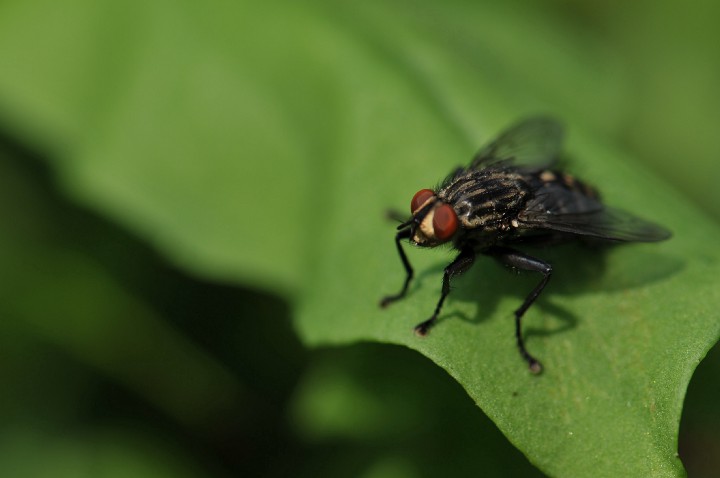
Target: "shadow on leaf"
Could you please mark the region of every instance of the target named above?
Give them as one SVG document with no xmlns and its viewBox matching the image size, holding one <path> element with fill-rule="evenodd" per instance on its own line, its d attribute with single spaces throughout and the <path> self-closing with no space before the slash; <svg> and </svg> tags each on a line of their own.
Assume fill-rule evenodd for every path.
<svg viewBox="0 0 720 478">
<path fill-rule="evenodd" d="M 532 308 L 539 308 L 548 315 L 561 320 L 562 324 L 552 329 L 533 327 L 526 329 L 526 336 L 545 336 L 569 331 L 577 325 L 579 317 L 560 305 L 550 302 L 555 296 L 568 296 L 634 289 L 665 280 L 681 271 L 685 264 L 678 258 L 654 251 L 634 250 L 632 244 L 612 247 L 599 247 L 580 244 L 569 244 L 556 247 L 536 248 L 524 248 L 530 255 L 543 259 L 553 265 L 553 277 Z M 452 288 L 443 312 L 438 318 L 436 328 L 449 319 L 458 319 L 469 322 L 478 323 L 491 317 L 502 297 L 509 295 L 516 299 L 518 307 L 541 278 L 538 274 L 508 270 L 511 274 L 504 272 L 493 259 L 479 254 L 473 267 L 464 275 L 454 278 L 451 283 Z M 440 263 L 419 272 L 411 290 L 411 295 L 423 293 L 440 293 L 441 275 L 446 265 Z M 474 317 L 453 309 L 452 304 L 457 301 L 478 303 Z M 437 287 L 428 287 L 429 277 L 438 280 Z"/>
</svg>

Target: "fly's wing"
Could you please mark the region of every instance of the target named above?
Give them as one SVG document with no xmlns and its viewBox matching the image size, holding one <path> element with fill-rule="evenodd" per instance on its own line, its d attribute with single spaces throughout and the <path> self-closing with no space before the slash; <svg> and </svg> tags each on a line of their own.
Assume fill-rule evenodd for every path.
<svg viewBox="0 0 720 478">
<path fill-rule="evenodd" d="M 479 170 L 500 162 L 505 162 L 520 166 L 548 167 L 553 164 L 559 155 L 564 134 L 562 125 L 556 120 L 546 117 L 534 117 L 522 121 L 504 131 L 495 140 L 484 147 L 476 154 L 470 165 L 470 169 Z"/>
<path fill-rule="evenodd" d="M 584 195 L 578 191 L 570 190 L 559 187 L 549 187 L 529 202 L 524 212 L 520 214 L 518 220 L 526 227 L 556 231 L 609 241 L 628 242 L 653 242 L 668 239 L 671 235 L 670 231 L 656 224 L 646 221 L 626 212 L 605 206 L 595 199 Z"/>
</svg>

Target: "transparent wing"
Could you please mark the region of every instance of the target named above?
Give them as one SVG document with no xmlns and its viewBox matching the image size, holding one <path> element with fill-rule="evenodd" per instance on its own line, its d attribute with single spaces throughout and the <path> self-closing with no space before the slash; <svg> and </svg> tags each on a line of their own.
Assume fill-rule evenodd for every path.
<svg viewBox="0 0 720 478">
<path fill-rule="evenodd" d="M 555 162 L 560 152 L 564 134 L 562 125 L 556 120 L 548 117 L 533 117 L 522 121 L 504 131 L 493 141 L 481 149 L 475 156 L 470 165 L 470 169 L 482 169 L 490 165 L 500 162 L 511 162 L 516 165 L 524 165 L 542 167 L 548 167 Z"/>
<path fill-rule="evenodd" d="M 517 218 L 524 226 L 534 229 L 543 229 L 590 237 L 610 241 L 633 242 L 652 242 L 664 240 L 671 236 L 670 231 L 656 224 L 644 220 L 624 211 L 604 206 L 597 200 L 583 195 L 577 191 L 565 190 L 557 190 L 550 193 L 538 195 L 535 199 L 528 204 L 526 210 Z"/>
</svg>

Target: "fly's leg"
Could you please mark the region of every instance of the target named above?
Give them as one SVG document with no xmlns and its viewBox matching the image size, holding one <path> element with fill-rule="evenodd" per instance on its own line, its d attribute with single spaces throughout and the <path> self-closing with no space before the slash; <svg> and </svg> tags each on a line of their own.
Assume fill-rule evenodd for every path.
<svg viewBox="0 0 720 478">
<path fill-rule="evenodd" d="M 517 269 L 522 270 L 541 273 L 544 276 L 526 298 L 520 308 L 515 311 L 515 330 L 517 345 L 521 355 L 528 364 L 531 372 L 537 374 L 542 371 L 542 364 L 528 352 L 525 346 L 522 334 L 521 325 L 521 320 L 524 314 L 535 301 L 548 283 L 552 273 L 552 268 L 550 264 L 512 249 L 496 247 L 486 251 L 486 254 L 491 255 L 504 265 Z"/>
<path fill-rule="evenodd" d="M 433 314 L 429 319 L 419 324 L 415 328 L 416 335 L 425 336 L 434 324 L 439 314 L 445 299 L 450 291 L 450 281 L 452 277 L 459 275 L 465 272 L 471 267 L 474 262 L 475 256 L 475 251 L 471 249 L 467 249 L 460 252 L 453 262 L 446 267 L 444 271 L 441 295 Z"/>
<path fill-rule="evenodd" d="M 396 234 L 395 241 L 399 255 L 401 259 L 406 272 L 406 277 L 402 289 L 398 294 L 386 296 L 381 300 L 380 305 L 382 308 L 386 307 L 393 302 L 399 300 L 405 296 L 414 273 L 400 241 L 409 238 L 411 233 L 409 228 L 401 231 Z"/>
</svg>

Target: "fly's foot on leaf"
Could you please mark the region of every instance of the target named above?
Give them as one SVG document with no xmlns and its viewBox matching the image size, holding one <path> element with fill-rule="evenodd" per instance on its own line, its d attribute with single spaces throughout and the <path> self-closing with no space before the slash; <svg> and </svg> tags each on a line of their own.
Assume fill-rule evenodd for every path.
<svg viewBox="0 0 720 478">
<path fill-rule="evenodd" d="M 431 318 L 417 325 L 414 329 L 415 334 L 421 337 L 426 336 L 429 332 L 429 330 L 433 325 L 436 319 L 435 314 Z"/>
<path fill-rule="evenodd" d="M 386 308 L 391 304 L 400 298 L 401 297 L 395 296 L 386 296 L 381 299 L 380 304 L 379 304 L 381 308 Z"/>
<path fill-rule="evenodd" d="M 541 374 L 543 370 L 543 367 L 541 363 L 535 359 L 530 359 L 529 362 L 529 369 L 532 374 L 537 375 Z"/>
</svg>

